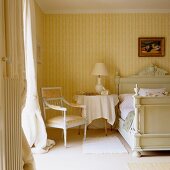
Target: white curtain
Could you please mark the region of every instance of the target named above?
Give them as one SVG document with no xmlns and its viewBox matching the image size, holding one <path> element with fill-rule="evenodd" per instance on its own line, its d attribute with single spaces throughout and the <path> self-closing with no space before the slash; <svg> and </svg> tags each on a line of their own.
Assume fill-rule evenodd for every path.
<svg viewBox="0 0 170 170">
<path fill-rule="evenodd" d="M 22 130 L 22 164 L 23 170 L 36 170 L 36 168 L 33 156 L 31 152 L 31 150 L 29 146 L 25 136 Z"/>
<path fill-rule="evenodd" d="M 0 110 L 0 130 L 1 134 L 0 141 L 0 170 L 6 170 L 8 169 L 13 170 L 35 170 L 34 160 L 30 149 L 27 144 L 24 134 L 22 137 L 21 124 L 21 106 L 20 99 L 23 103 L 25 95 L 24 90 L 25 84 L 24 77 L 25 79 L 24 64 L 24 51 L 23 28 L 23 18 L 22 20 L 23 11 L 22 0 L 0 0 L 0 56 L 3 62 L 0 62 L 0 97 L 1 101 Z"/>
<path fill-rule="evenodd" d="M 27 83 L 26 102 L 22 114 L 22 126 L 30 147 L 32 147 L 32 152 L 35 153 L 42 153 L 46 152 L 55 144 L 54 141 L 50 140 L 47 139 L 47 135 L 45 126 L 41 113 L 38 98 L 37 88 L 37 84 L 36 57 L 36 42 L 35 13 L 34 0 L 24 0 L 24 35 L 25 57 L 26 77 Z"/>
</svg>

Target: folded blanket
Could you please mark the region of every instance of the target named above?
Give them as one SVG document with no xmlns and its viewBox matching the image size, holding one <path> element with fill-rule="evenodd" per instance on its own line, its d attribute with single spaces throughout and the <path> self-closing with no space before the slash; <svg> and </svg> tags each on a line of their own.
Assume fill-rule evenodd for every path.
<svg viewBox="0 0 170 170">
<path fill-rule="evenodd" d="M 127 132 L 130 130 L 132 124 L 134 119 L 135 113 L 136 112 L 133 111 L 129 112 L 124 122 L 123 127 Z"/>
</svg>

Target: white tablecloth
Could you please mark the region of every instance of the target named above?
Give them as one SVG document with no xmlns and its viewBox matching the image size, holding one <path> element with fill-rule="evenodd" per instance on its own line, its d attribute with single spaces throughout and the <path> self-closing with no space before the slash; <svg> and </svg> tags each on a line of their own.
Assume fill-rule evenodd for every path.
<svg viewBox="0 0 170 170">
<path fill-rule="evenodd" d="M 110 95 L 96 95 L 92 96 L 82 95 L 78 95 L 76 96 L 76 100 L 78 104 L 82 104 L 86 105 L 87 117 L 87 122 L 88 126 L 93 120 L 100 118 L 102 118 L 106 119 L 109 124 L 113 125 L 115 121 L 116 116 L 115 111 L 115 107 L 118 103 L 118 96 L 114 94 Z"/>
</svg>

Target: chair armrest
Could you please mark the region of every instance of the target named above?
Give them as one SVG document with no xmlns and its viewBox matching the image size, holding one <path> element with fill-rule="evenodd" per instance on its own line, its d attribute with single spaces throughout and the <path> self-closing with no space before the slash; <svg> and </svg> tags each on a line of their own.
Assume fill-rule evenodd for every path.
<svg viewBox="0 0 170 170">
<path fill-rule="evenodd" d="M 74 103 L 70 103 L 64 99 L 63 98 L 63 102 L 68 105 L 72 107 L 82 108 L 85 109 L 86 107 L 86 105 L 82 105 Z"/>
<path fill-rule="evenodd" d="M 67 108 L 55 105 L 50 104 L 46 101 L 44 100 L 45 105 L 52 109 L 62 111 L 67 111 Z"/>
<path fill-rule="evenodd" d="M 86 109 L 86 105 L 81 105 L 74 103 L 70 103 L 64 99 L 63 98 L 63 102 L 69 106 L 77 108 L 81 108 L 82 110 L 81 114 L 83 118 L 84 117 L 86 120 L 87 116 Z"/>
</svg>

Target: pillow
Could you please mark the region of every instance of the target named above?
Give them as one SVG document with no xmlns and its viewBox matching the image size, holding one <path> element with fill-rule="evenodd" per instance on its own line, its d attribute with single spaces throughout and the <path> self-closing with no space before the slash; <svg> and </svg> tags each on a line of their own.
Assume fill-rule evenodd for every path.
<svg viewBox="0 0 170 170">
<path fill-rule="evenodd" d="M 133 109 L 132 110 L 134 109 L 133 100 L 133 94 L 123 94 L 119 95 L 120 104 L 119 107 L 123 109 L 131 109 L 129 110 Z"/>
<path fill-rule="evenodd" d="M 130 99 L 131 100 L 133 95 L 135 94 L 121 94 L 118 96 L 121 103 L 122 102 L 125 100 L 129 100 Z"/>
<path fill-rule="evenodd" d="M 121 113 L 120 115 L 123 120 L 125 120 L 129 112 L 134 110 L 133 95 L 135 94 L 122 94 L 120 95 L 119 96 L 119 102 L 120 100 L 119 108 Z"/>
<path fill-rule="evenodd" d="M 166 92 L 166 88 L 151 89 L 141 88 L 139 90 L 139 95 L 142 96 L 163 96 L 168 94 L 168 92 Z"/>
</svg>

